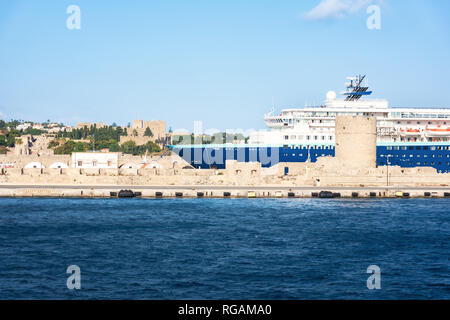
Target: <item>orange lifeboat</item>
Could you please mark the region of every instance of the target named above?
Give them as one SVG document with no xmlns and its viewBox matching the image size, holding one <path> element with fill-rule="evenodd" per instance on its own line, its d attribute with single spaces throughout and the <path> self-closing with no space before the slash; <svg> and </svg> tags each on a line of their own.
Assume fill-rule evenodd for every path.
<svg viewBox="0 0 450 320">
<path fill-rule="evenodd" d="M 406 129 L 400 129 L 400 132 L 402 136 L 416 136 L 420 135 L 420 129 L 404 128 Z"/>
<path fill-rule="evenodd" d="M 426 136 L 431 137 L 449 136 L 450 134 L 450 128 L 448 127 L 444 127 L 440 125 L 436 125 L 438 126 L 433 126 L 431 127 L 427 126 L 426 129 Z"/>
</svg>

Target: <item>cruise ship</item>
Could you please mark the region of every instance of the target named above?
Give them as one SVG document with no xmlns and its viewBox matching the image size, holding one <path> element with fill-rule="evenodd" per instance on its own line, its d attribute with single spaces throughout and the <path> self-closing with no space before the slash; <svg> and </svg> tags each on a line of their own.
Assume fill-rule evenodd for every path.
<svg viewBox="0 0 450 320">
<path fill-rule="evenodd" d="M 221 144 L 184 144 L 172 145 L 171 149 L 196 168 L 225 168 L 226 160 L 236 160 L 242 162 L 261 162 L 263 167 L 269 167 L 281 162 L 315 162 L 320 157 L 334 156 L 335 149 L 334 124 L 335 117 L 339 115 L 368 116 L 377 118 L 377 165 L 382 166 L 390 165 L 404 167 L 433 167 L 440 173 L 450 172 L 450 109 L 410 108 L 390 108 L 388 101 L 383 99 L 370 99 L 371 93 L 365 75 L 347 78 L 346 89 L 340 94 L 344 97 L 338 100 L 336 92 L 328 91 L 323 105 L 284 109 L 278 114 L 274 114 L 274 109 L 263 117 L 269 130 L 255 132 L 250 135 L 247 143 L 234 143 L 225 141 Z"/>
</svg>

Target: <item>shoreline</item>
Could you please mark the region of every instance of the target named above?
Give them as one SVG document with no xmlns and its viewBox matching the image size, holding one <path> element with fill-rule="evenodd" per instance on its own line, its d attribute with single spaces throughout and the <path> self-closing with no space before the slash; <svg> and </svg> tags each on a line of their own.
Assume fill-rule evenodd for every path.
<svg viewBox="0 0 450 320">
<path fill-rule="evenodd" d="M 142 198 L 446 198 L 450 198 L 450 187 L 438 187 L 434 186 L 426 187 L 390 186 L 358 187 L 346 186 L 322 187 L 300 186 L 250 186 L 186 185 L 179 186 L 171 185 L 33 185 L 19 184 L 11 185 L 1 184 L 0 189 L 0 198 L 13 197 L 46 197 L 69 198 L 118 198 L 113 194 L 123 190 L 130 190 Z"/>
</svg>

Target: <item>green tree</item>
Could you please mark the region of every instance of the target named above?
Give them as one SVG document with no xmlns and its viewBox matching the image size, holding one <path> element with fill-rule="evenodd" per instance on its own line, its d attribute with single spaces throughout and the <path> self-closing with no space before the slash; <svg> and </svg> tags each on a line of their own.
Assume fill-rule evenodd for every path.
<svg viewBox="0 0 450 320">
<path fill-rule="evenodd" d="M 155 143 L 150 141 L 148 142 L 144 145 L 146 150 L 146 151 L 151 152 L 157 152 L 161 151 L 160 147 Z"/>
<path fill-rule="evenodd" d="M 88 145 L 86 143 L 80 142 L 76 142 L 73 149 L 73 152 L 84 152 L 88 150 Z"/>
<path fill-rule="evenodd" d="M 57 140 L 53 140 L 49 142 L 48 147 L 49 148 L 54 148 L 59 146 L 60 144 Z"/>
<path fill-rule="evenodd" d="M 7 144 L 6 137 L 4 135 L 0 135 L 0 146 L 6 146 Z"/>
<path fill-rule="evenodd" d="M 153 137 L 153 134 L 150 128 L 148 126 L 145 130 L 144 135 L 145 136 L 149 137 Z"/>
<path fill-rule="evenodd" d="M 10 147 L 14 147 L 15 145 L 15 136 L 13 135 L 8 135 L 7 140 L 7 146 Z"/>
<path fill-rule="evenodd" d="M 124 143 L 123 143 L 121 147 L 122 152 L 124 153 L 131 154 L 135 154 L 136 152 L 136 145 L 134 141 L 128 141 Z"/>
</svg>

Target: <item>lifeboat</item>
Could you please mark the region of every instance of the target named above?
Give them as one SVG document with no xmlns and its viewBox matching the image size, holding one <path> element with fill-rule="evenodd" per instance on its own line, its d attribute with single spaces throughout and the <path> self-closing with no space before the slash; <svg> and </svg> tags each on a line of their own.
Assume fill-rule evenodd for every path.
<svg viewBox="0 0 450 320">
<path fill-rule="evenodd" d="M 440 125 L 436 125 L 438 126 L 427 126 L 425 130 L 425 135 L 428 137 L 435 137 L 450 136 L 450 128 L 448 127 L 444 127 Z"/>
<path fill-rule="evenodd" d="M 408 128 L 404 129 L 400 129 L 400 134 L 403 136 L 419 136 L 421 133 L 420 129 L 417 129 Z"/>
</svg>

